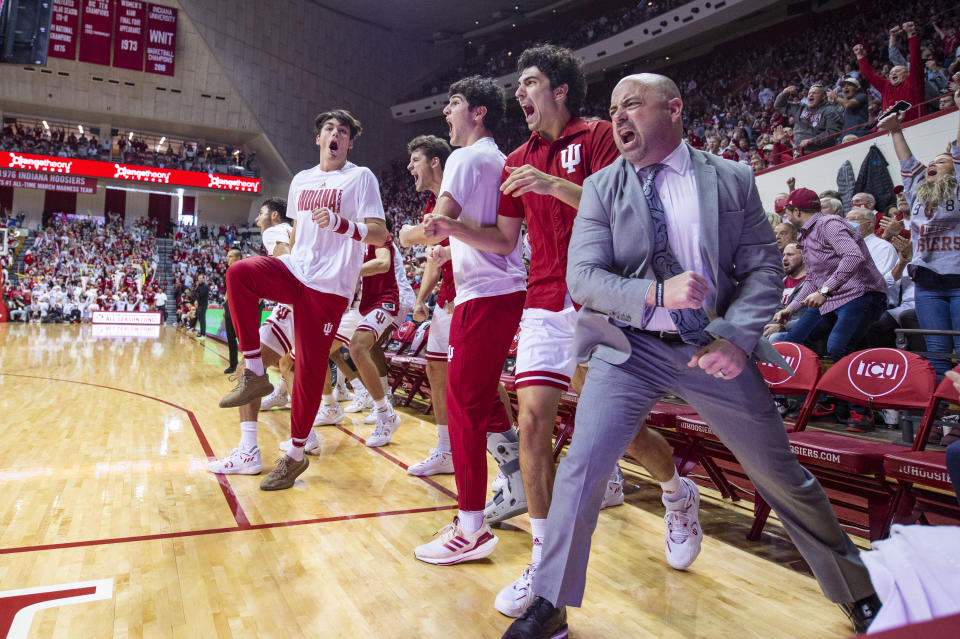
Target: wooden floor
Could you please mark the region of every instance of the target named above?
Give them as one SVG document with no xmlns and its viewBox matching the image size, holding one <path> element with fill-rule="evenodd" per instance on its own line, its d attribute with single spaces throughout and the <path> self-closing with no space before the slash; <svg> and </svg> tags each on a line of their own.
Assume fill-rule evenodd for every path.
<svg viewBox="0 0 960 639">
<path fill-rule="evenodd" d="M 412 550 L 450 520 L 455 506 L 453 476 L 423 479 L 407 476 L 405 467 L 422 459 L 435 441 L 434 424 L 409 411 L 389 447 L 373 451 L 361 443 L 373 428 L 354 415 L 341 426 L 317 428 L 322 451 L 290 491 L 260 492 L 259 477 L 233 476 L 219 480 L 205 469 L 210 456 L 228 453 L 240 438 L 236 411 L 219 409 L 216 402 L 228 389 L 222 345 L 197 342 L 167 327 L 157 339 L 94 339 L 88 326 L 0 325 L 0 506 L 0 638 L 8 637 L 357 637 L 446 638 L 499 637 L 510 622 L 492 608 L 497 591 L 518 576 L 530 557 L 527 517 L 497 531 L 499 546 L 490 559 L 446 568 L 417 562 Z M 824 598 L 782 530 L 772 523 L 759 543 L 745 541 L 750 515 L 705 490 L 700 519 L 706 536 L 700 557 L 688 572 L 670 570 L 663 557 L 663 522 L 658 487 L 626 464 L 627 504 L 602 512 L 596 535 L 584 608 L 568 611 L 572 638 L 691 638 L 842 637 L 851 634 L 842 613 Z M 289 433 L 289 410 L 261 415 L 260 442 L 268 468 Z M 11 616 L 40 592 L 57 589 L 76 596 L 24 610 L 10 627 Z"/>
</svg>

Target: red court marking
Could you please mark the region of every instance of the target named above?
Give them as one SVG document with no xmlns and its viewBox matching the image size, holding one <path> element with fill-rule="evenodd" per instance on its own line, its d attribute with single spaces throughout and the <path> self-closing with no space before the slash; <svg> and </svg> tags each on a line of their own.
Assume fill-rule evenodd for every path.
<svg viewBox="0 0 960 639">
<path fill-rule="evenodd" d="M 83 385 L 111 390 L 145 398 L 162 403 L 182 411 L 187 414 L 192 425 L 195 433 L 204 452 L 211 461 L 216 458 L 204 434 L 200 425 L 193 412 L 183 407 L 168 401 L 152 396 L 124 389 L 80 381 L 38 376 L 8 373 L 0 373 L 2 375 L 50 381 L 55 381 Z M 250 527 L 249 521 L 225 475 L 214 474 L 238 526 L 245 529 Z"/>
<path fill-rule="evenodd" d="M 312 519 L 258 524 L 242 527 L 207 529 L 203 530 L 175 532 L 117 538 L 89 540 L 73 542 L 8 548 L 0 548 L 0 555 L 49 550 L 94 546 L 198 536 L 304 525 L 409 514 L 414 514 L 456 509 L 456 505 L 441 506 L 336 516 Z"/>
<path fill-rule="evenodd" d="M 423 481 L 449 497 L 455 500 L 457 499 L 457 494 L 428 477 L 417 477 Z M 408 469 L 408 465 L 384 451 L 379 447 L 370 447 L 371 450 L 406 470 Z M 337 424 L 336 427 L 349 436 L 362 443 L 365 443 L 365 439 L 346 428 L 341 425 Z"/>
</svg>

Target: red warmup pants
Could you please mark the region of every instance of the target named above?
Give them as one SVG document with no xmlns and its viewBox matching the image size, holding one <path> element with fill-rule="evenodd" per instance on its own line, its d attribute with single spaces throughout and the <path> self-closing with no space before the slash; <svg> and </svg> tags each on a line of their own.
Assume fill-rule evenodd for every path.
<svg viewBox="0 0 960 639">
<path fill-rule="evenodd" d="M 503 432 L 512 427 L 498 393 L 498 384 L 509 349 L 521 318 L 526 293 L 521 291 L 511 294 L 475 299 L 456 305 L 450 326 L 449 355 L 446 390 L 448 423 L 459 507 L 463 511 L 483 511 L 486 501 L 487 479 L 486 432 Z"/>
<path fill-rule="evenodd" d="M 259 351 L 260 299 L 266 299 L 293 306 L 295 310 L 294 335 L 296 355 L 291 415 L 291 434 L 294 439 L 306 440 L 321 402 L 323 382 L 327 373 L 329 352 L 338 326 L 349 300 L 339 296 L 320 292 L 303 284 L 295 277 L 281 260 L 270 257 L 256 257 L 240 260 L 227 269 L 226 280 L 229 307 L 241 352 Z"/>
</svg>

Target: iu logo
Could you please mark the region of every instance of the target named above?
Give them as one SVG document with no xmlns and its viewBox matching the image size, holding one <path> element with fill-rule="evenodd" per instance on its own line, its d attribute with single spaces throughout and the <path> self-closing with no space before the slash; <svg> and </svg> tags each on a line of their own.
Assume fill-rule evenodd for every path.
<svg viewBox="0 0 960 639">
<path fill-rule="evenodd" d="M 333 324 L 329 322 L 326 322 L 323 327 L 323 331 L 325 335 L 329 335 L 333 329 Z"/>
<path fill-rule="evenodd" d="M 903 354 L 895 349 L 879 348 L 862 351 L 850 361 L 847 370 L 848 380 L 856 390 L 870 397 L 879 397 L 887 395 L 893 392 L 902 385 L 907 376 L 908 370 L 907 359 Z"/>
<path fill-rule="evenodd" d="M 571 144 L 566 148 L 561 151 L 561 167 L 567 169 L 567 173 L 572 173 L 575 171 L 575 167 L 581 163 L 581 144 Z"/>
</svg>

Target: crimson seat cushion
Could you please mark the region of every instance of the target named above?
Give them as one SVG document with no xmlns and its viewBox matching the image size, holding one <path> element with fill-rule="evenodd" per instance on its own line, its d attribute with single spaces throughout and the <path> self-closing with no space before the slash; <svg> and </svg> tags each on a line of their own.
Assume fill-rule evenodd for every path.
<svg viewBox="0 0 960 639">
<path fill-rule="evenodd" d="M 954 490 L 945 465 L 945 453 L 941 451 L 928 451 L 905 451 L 892 453 L 885 456 L 883 464 L 885 475 L 891 478 L 950 491 Z"/>
<path fill-rule="evenodd" d="M 646 423 L 651 426 L 658 428 L 672 429 L 677 427 L 677 417 L 682 416 L 697 416 L 697 412 L 690 406 L 685 404 L 678 404 L 667 402 L 657 402 L 646 418 Z"/>
<path fill-rule="evenodd" d="M 817 431 L 805 431 L 788 434 L 791 447 L 801 464 L 834 469 L 858 475 L 870 475 L 882 472 L 885 455 L 904 451 L 903 447 L 897 445 L 880 443 L 846 435 Z"/>
</svg>

